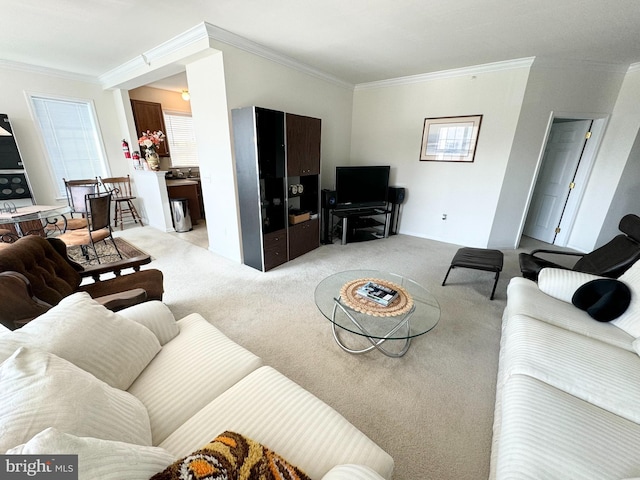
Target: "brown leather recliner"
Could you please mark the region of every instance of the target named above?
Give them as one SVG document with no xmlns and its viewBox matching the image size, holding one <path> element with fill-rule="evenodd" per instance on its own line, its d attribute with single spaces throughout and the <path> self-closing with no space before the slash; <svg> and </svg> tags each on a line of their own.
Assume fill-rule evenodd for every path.
<svg viewBox="0 0 640 480">
<path fill-rule="evenodd" d="M 156 269 L 140 270 L 140 266 L 150 263 L 151 259 L 148 255 L 127 259 L 113 263 L 84 267 L 67 257 L 65 244 L 56 238 L 45 238 L 30 235 L 0 249 L 0 323 L 11 329 L 15 329 L 51 308 L 65 297 L 79 291 L 87 292 L 93 298 L 114 311 L 148 300 L 162 300 L 163 290 L 163 273 Z M 116 277 L 101 280 L 100 275 L 112 272 Z M 82 279 L 92 277 L 94 282 L 81 285 Z M 122 275 L 122 269 L 133 268 L 133 272 Z"/>
</svg>

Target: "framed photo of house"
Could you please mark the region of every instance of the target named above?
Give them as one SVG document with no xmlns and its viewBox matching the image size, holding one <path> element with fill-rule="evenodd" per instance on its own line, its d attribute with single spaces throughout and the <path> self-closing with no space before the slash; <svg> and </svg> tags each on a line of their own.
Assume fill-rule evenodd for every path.
<svg viewBox="0 0 640 480">
<path fill-rule="evenodd" d="M 420 161 L 468 162 L 473 162 L 481 123 L 482 115 L 469 115 L 471 116 L 425 118 L 420 155 Z"/>
</svg>

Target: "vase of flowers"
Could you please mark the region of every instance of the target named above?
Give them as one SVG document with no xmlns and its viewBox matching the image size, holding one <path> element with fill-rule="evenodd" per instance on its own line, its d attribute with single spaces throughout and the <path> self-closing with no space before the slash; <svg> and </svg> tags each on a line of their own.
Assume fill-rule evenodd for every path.
<svg viewBox="0 0 640 480">
<path fill-rule="evenodd" d="M 161 131 L 156 131 L 152 132 L 148 130 L 146 132 L 142 132 L 142 136 L 138 140 L 139 145 L 144 148 L 145 158 L 151 170 L 159 170 L 160 166 L 160 160 L 156 150 L 164 140 L 166 135 Z"/>
</svg>

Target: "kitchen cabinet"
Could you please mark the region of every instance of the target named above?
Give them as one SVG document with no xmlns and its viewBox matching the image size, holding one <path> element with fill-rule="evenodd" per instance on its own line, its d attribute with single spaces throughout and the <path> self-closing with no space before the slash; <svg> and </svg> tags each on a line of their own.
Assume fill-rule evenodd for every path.
<svg viewBox="0 0 640 480">
<path fill-rule="evenodd" d="M 199 183 L 197 180 L 166 180 L 167 190 L 169 199 L 178 198 L 186 198 L 188 202 L 191 219 L 193 224 L 196 224 L 202 218 L 201 199 L 201 191 Z"/>
<path fill-rule="evenodd" d="M 162 109 L 162 105 L 158 103 L 131 99 L 131 104 L 138 137 L 141 133 L 147 131 L 161 131 L 166 134 L 166 131 Z M 157 152 L 159 156 L 169 156 L 169 152 L 166 138 L 165 141 L 160 143 Z M 143 157 L 145 152 L 141 152 Z"/>
</svg>

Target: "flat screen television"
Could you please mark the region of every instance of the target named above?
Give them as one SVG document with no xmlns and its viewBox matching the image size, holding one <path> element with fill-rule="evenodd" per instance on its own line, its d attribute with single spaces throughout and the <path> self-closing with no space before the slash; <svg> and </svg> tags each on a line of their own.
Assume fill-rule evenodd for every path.
<svg viewBox="0 0 640 480">
<path fill-rule="evenodd" d="M 382 207 L 386 207 L 387 203 L 388 189 L 390 170 L 390 166 L 347 166 L 343 167 L 337 166 L 336 171 L 336 210 L 351 209 L 358 209 Z"/>
</svg>

